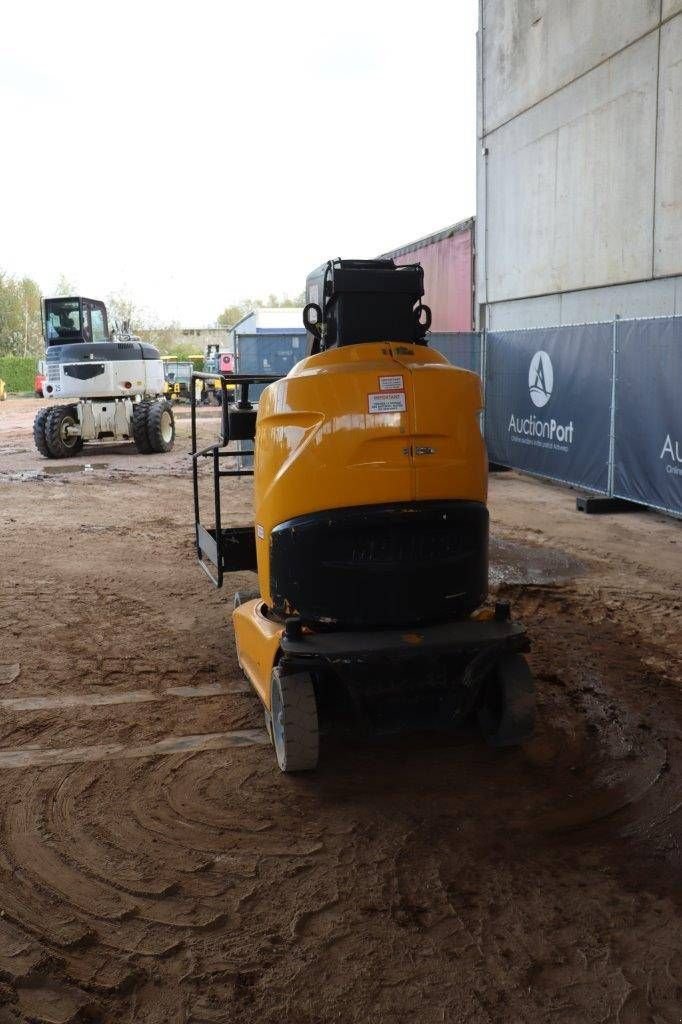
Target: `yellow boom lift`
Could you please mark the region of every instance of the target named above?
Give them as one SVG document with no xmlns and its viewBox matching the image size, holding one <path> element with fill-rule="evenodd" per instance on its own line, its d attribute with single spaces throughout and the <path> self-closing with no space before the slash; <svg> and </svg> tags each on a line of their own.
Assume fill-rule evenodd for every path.
<svg viewBox="0 0 682 1024">
<path fill-rule="evenodd" d="M 381 732 L 410 728 L 457 726 L 476 719 L 489 742 L 498 746 L 518 743 L 532 735 L 534 719 L 534 682 L 523 652 L 529 648 L 525 628 L 511 620 L 508 604 L 488 605 L 487 457 L 479 421 L 482 402 L 479 376 L 453 366 L 426 343 L 431 311 L 423 303 L 422 266 L 397 266 L 391 261 L 333 260 L 310 275 L 304 321 L 309 334 L 309 354 L 283 378 L 231 375 L 240 400 L 223 405 L 221 438 L 199 451 L 193 415 L 193 459 L 197 556 L 203 568 L 219 587 L 226 572 L 252 570 L 258 574 L 255 591 L 235 595 L 233 618 L 239 663 L 262 703 L 279 766 L 284 771 L 311 770 L 318 764 L 320 735 L 341 728 Z M 220 485 L 224 476 L 254 475 L 254 524 L 248 527 L 222 527 Z M 214 474 L 214 523 L 207 528 L 200 520 L 198 467 L 203 458 L 211 458 Z M 253 442 L 253 469 L 225 468 L 251 438 Z M 249 399 L 249 387 L 267 382 L 256 411 Z"/>
</svg>

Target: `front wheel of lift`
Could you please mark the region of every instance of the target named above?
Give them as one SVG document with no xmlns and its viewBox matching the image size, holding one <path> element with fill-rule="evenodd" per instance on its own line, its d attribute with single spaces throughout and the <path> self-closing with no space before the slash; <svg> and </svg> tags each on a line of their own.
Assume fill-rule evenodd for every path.
<svg viewBox="0 0 682 1024">
<path fill-rule="evenodd" d="M 504 653 L 499 659 L 483 691 L 481 704 L 478 711 L 478 721 L 486 741 L 492 746 L 499 747 L 519 745 L 532 737 L 535 725 L 535 681 L 524 655 L 516 653 Z"/>
<path fill-rule="evenodd" d="M 310 771 L 317 767 L 319 755 L 319 729 L 317 709 L 312 677 L 308 673 L 302 672 L 281 676 L 279 669 L 273 669 L 271 684 L 271 715 L 272 737 L 279 767 L 282 772 Z"/>
</svg>

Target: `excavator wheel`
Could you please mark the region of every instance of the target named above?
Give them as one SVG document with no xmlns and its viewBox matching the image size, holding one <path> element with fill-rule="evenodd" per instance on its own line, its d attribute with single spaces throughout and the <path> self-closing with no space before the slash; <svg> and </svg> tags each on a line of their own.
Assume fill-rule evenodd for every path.
<svg viewBox="0 0 682 1024">
<path fill-rule="evenodd" d="M 152 452 L 159 453 L 169 452 L 173 448 L 175 437 L 175 425 L 173 412 L 170 403 L 163 398 L 152 403 L 147 416 L 147 435 Z"/>
<path fill-rule="evenodd" d="M 147 425 L 150 403 L 144 400 L 133 405 L 133 438 L 138 451 L 142 454 L 150 454 L 152 450 L 147 430 Z"/>
<path fill-rule="evenodd" d="M 492 746 L 499 747 L 519 745 L 532 737 L 535 724 L 535 685 L 533 676 L 525 657 L 518 653 L 506 653 L 501 655 L 484 689 L 478 712 L 478 721 L 486 741 Z"/>
<path fill-rule="evenodd" d="M 280 770 L 284 772 L 311 771 L 317 767 L 319 754 L 319 730 L 317 708 L 312 678 L 309 673 L 301 672 L 283 676 L 276 667 L 272 672 L 270 722 L 266 719 L 266 726 L 271 734 Z"/>
<path fill-rule="evenodd" d="M 55 406 L 50 409 L 45 422 L 44 433 L 46 446 L 52 458 L 67 458 L 79 453 L 82 449 L 83 443 L 81 436 L 68 436 L 67 429 L 78 425 L 75 406 Z"/>
<path fill-rule="evenodd" d="M 49 415 L 52 410 L 52 406 L 39 410 L 35 417 L 33 427 L 33 436 L 35 445 L 39 453 L 45 458 L 54 458 L 47 445 L 46 434 L 46 422 Z"/>
</svg>

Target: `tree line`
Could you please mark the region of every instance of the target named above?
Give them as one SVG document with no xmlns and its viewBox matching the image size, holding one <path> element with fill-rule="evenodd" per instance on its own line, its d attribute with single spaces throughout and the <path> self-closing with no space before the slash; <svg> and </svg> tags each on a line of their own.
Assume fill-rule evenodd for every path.
<svg viewBox="0 0 682 1024">
<path fill-rule="evenodd" d="M 28 277 L 16 279 L 0 270 L 0 355 L 32 356 L 41 354 L 43 350 L 41 311 L 41 292 L 37 283 Z"/>
<path fill-rule="evenodd" d="M 44 351 L 41 312 L 42 292 L 37 282 L 28 277 L 18 278 L 0 270 L 0 356 L 41 357 Z M 110 294 L 106 301 L 110 323 L 127 321 L 133 331 L 143 331 L 147 340 L 156 345 L 162 353 L 177 353 L 188 346 L 186 340 L 182 340 L 179 325 L 175 323 L 162 324 L 136 306 L 123 292 Z M 292 298 L 270 294 L 264 299 L 246 299 L 225 307 L 216 320 L 217 326 L 230 328 L 252 309 L 258 307 L 292 308 L 305 305 L 305 297 L 303 293 Z M 61 274 L 52 295 L 78 295 L 78 288 Z"/>
<path fill-rule="evenodd" d="M 305 291 L 292 298 L 285 296 L 281 298 L 272 293 L 265 299 L 245 299 L 240 302 L 226 307 L 216 320 L 219 327 L 232 328 L 240 319 L 253 309 L 258 307 L 285 308 L 303 307 L 305 303 Z"/>
</svg>

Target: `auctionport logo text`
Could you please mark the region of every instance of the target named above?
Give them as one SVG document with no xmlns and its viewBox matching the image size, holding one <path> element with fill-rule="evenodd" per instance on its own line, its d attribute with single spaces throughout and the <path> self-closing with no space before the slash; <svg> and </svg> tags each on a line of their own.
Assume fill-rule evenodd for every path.
<svg viewBox="0 0 682 1024">
<path fill-rule="evenodd" d="M 672 475 L 682 476 L 682 444 L 681 440 L 673 439 L 669 433 L 666 438 L 659 458 L 666 461 L 666 472 Z"/>
<path fill-rule="evenodd" d="M 512 413 L 509 420 L 508 431 L 512 442 L 559 450 L 567 452 L 573 442 L 574 426 L 572 419 L 568 424 L 559 423 L 555 418 L 541 419 L 534 413 L 528 416 L 519 415 Z M 555 385 L 553 366 L 549 355 L 540 349 L 533 356 L 530 362 L 528 374 L 529 397 L 536 408 L 543 408 L 551 399 Z"/>
<path fill-rule="evenodd" d="M 549 420 L 541 420 L 533 414 L 525 418 L 519 417 L 512 413 L 509 424 L 509 432 L 517 435 L 568 444 L 572 444 L 574 428 L 573 421 L 565 425 L 560 424 L 553 418 Z"/>
</svg>

